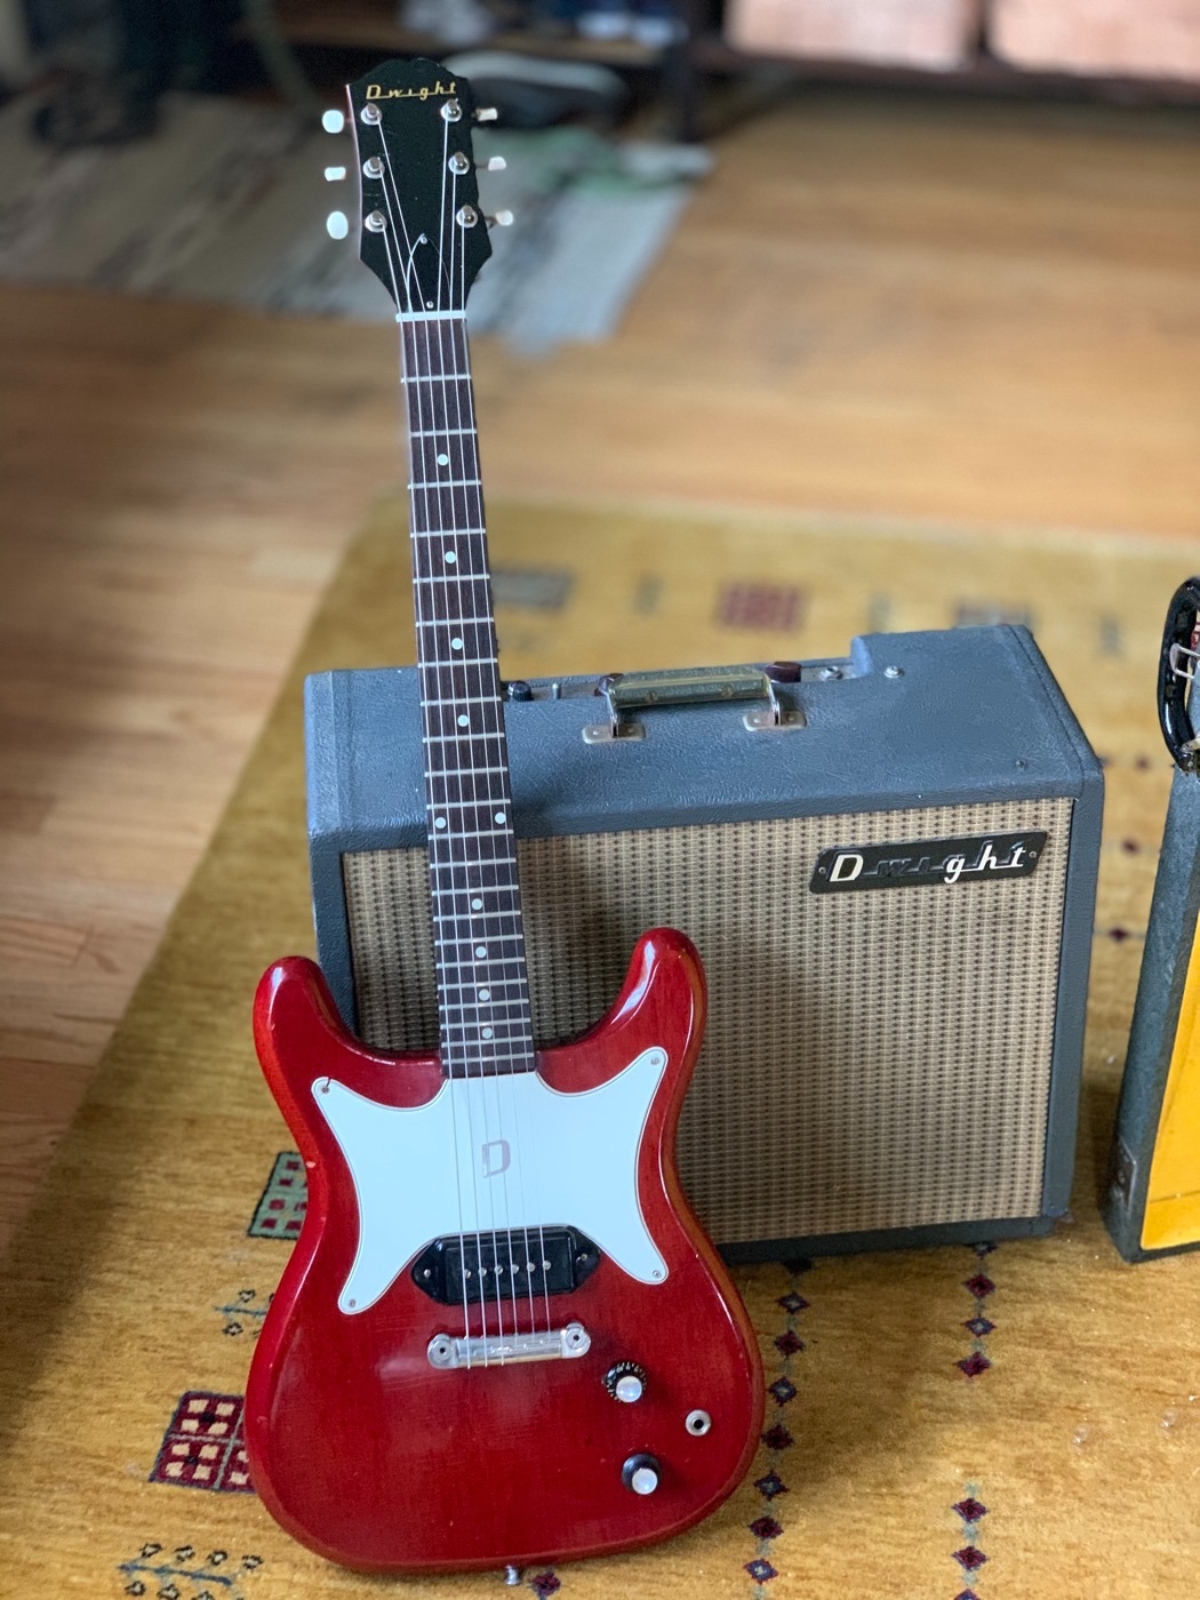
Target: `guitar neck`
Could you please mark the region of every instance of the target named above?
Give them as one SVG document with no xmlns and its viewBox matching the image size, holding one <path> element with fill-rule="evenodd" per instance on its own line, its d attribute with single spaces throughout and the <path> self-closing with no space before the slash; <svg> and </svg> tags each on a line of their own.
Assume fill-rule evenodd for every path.
<svg viewBox="0 0 1200 1600">
<path fill-rule="evenodd" d="M 511 794 L 465 317 L 460 314 L 402 317 L 402 378 L 409 425 L 411 526 L 418 661 L 423 715 L 429 872 L 444 1071 L 452 1077 L 474 1077 L 534 1070 L 533 1042 Z"/>
</svg>

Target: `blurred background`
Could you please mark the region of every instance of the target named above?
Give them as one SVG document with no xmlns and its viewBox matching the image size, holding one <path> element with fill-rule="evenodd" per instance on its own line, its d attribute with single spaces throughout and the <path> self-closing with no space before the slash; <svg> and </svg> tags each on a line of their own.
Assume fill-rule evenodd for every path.
<svg viewBox="0 0 1200 1600">
<path fill-rule="evenodd" d="M 814 520 L 853 543 L 857 528 L 1071 541 L 1144 539 L 1147 552 L 1177 551 L 1180 579 L 1197 566 L 1200 474 L 1200 0 L 532 0 L 0 0 L 0 498 L 0 1230 L 18 1218 L 217 820 L 318 601 L 372 504 L 402 479 L 394 331 L 379 287 L 323 224 L 340 199 L 321 175 L 340 147 L 319 125 L 346 81 L 389 54 L 448 56 L 501 111 L 479 152 L 506 158 L 484 201 L 515 213 L 470 304 L 486 488 L 493 499 L 707 510 Z M 797 656 L 841 649 L 775 602 L 805 575 L 757 569 L 748 532 L 749 602 L 714 616 L 730 661 L 762 658 L 761 624 L 794 631 Z M 964 582 L 959 621 L 993 620 Z M 552 605 L 536 586 L 508 596 L 516 607 Z M 1090 596 L 1058 597 L 1084 624 Z"/>
</svg>

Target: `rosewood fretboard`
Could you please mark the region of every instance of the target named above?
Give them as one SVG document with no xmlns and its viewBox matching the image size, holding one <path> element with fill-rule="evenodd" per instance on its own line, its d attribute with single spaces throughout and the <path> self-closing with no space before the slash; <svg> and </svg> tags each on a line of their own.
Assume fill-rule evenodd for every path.
<svg viewBox="0 0 1200 1600">
<path fill-rule="evenodd" d="M 449 1075 L 462 1077 L 533 1070 L 533 1044 L 509 774 L 465 318 L 453 314 L 402 319 L 402 379 L 407 401 L 410 456 L 410 509 L 419 676 L 423 709 L 429 871 L 443 1066 Z"/>
</svg>

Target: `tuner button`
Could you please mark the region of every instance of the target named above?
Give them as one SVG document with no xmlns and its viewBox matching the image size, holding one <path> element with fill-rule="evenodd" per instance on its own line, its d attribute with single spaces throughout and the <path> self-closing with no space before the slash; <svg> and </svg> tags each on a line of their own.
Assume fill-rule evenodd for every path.
<svg viewBox="0 0 1200 1600">
<path fill-rule="evenodd" d="M 327 182 L 337 182 L 342 181 L 346 178 L 347 170 L 345 166 L 329 166 L 324 169 L 324 177 Z"/>
<path fill-rule="evenodd" d="M 329 236 L 336 240 L 344 240 L 349 234 L 349 224 L 347 216 L 342 211 L 334 211 L 326 218 L 326 226 Z"/>
<path fill-rule="evenodd" d="M 647 1453 L 638 1453 L 627 1459 L 622 1468 L 622 1481 L 626 1487 L 636 1494 L 644 1496 L 654 1493 L 659 1486 L 661 1471 L 660 1465 L 656 1458 Z"/>
<path fill-rule="evenodd" d="M 492 156 L 485 164 L 478 164 L 482 170 L 491 172 L 507 170 L 507 160 L 502 156 Z"/>
<path fill-rule="evenodd" d="M 329 134 L 340 134 L 345 129 L 346 119 L 344 113 L 336 109 L 329 109 L 324 112 L 321 119 L 322 128 Z"/>
<path fill-rule="evenodd" d="M 613 1365 L 606 1374 L 603 1381 L 608 1392 L 613 1398 L 624 1403 L 634 1403 L 642 1399 L 647 1379 L 645 1369 L 637 1362 L 630 1360 L 623 1360 Z"/>
<path fill-rule="evenodd" d="M 487 219 L 488 223 L 493 226 L 508 227 L 512 225 L 514 221 L 514 215 L 511 211 L 506 209 L 498 212 Z"/>
<path fill-rule="evenodd" d="M 499 113 L 496 107 L 487 107 L 485 108 L 478 108 L 475 112 L 475 119 L 479 122 L 493 122 L 498 120 Z"/>
</svg>

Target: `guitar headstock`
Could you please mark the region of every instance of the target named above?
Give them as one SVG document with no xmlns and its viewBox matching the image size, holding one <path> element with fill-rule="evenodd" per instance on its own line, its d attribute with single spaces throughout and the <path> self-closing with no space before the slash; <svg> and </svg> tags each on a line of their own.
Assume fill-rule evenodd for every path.
<svg viewBox="0 0 1200 1600">
<path fill-rule="evenodd" d="M 469 82 L 432 60 L 387 61 L 347 86 L 350 128 L 355 142 L 360 185 L 359 256 L 391 295 L 399 315 L 426 312 L 462 312 L 474 277 L 491 254 L 487 221 L 480 208 L 472 146 L 472 126 L 478 109 Z"/>
</svg>

